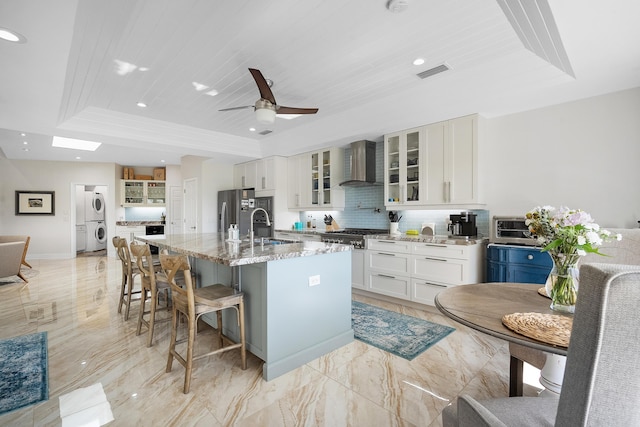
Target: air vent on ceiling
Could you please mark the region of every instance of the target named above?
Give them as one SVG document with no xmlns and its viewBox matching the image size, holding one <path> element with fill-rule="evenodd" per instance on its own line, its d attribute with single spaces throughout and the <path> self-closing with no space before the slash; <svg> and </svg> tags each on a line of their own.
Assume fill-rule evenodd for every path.
<svg viewBox="0 0 640 427">
<path fill-rule="evenodd" d="M 272 130 L 266 130 L 259 132 L 259 134 L 265 136 L 263 135 L 267 135 L 273 132 Z"/>
<path fill-rule="evenodd" d="M 417 74 L 417 76 L 423 79 L 448 70 L 450 69 L 446 64 L 442 64 Z"/>
</svg>

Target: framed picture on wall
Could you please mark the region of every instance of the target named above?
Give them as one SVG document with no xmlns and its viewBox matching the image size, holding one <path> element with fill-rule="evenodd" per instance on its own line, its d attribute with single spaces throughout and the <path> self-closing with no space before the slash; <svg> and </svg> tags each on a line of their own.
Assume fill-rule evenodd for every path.
<svg viewBox="0 0 640 427">
<path fill-rule="evenodd" d="M 55 215 L 55 191 L 15 191 L 15 215 Z"/>
</svg>

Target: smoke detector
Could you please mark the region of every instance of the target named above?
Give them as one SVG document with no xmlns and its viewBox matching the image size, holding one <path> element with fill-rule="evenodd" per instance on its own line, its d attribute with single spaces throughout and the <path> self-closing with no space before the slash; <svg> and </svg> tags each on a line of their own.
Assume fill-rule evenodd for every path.
<svg viewBox="0 0 640 427">
<path fill-rule="evenodd" d="M 387 3 L 387 9 L 392 12 L 395 13 L 399 13 L 405 11 L 408 7 L 408 0 L 389 0 Z"/>
</svg>

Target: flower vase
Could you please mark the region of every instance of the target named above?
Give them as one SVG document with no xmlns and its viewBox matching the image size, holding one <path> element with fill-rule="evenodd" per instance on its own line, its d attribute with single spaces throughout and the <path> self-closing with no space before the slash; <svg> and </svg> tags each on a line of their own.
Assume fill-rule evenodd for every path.
<svg viewBox="0 0 640 427">
<path fill-rule="evenodd" d="M 552 255 L 553 265 L 552 269 L 547 279 L 545 286 L 547 294 L 552 300 L 550 307 L 552 310 L 567 313 L 574 313 L 578 290 L 579 280 L 579 272 L 578 263 L 580 259 L 578 255 L 573 255 L 559 254 L 557 255 Z"/>
</svg>

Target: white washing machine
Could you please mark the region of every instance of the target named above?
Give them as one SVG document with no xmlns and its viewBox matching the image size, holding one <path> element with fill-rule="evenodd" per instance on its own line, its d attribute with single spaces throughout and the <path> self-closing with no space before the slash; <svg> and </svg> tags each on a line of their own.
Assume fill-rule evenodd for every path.
<svg viewBox="0 0 640 427">
<path fill-rule="evenodd" d="M 106 225 L 104 221 L 91 221 L 85 223 L 86 227 L 86 237 L 87 235 L 86 250 L 87 252 L 91 252 L 106 249 L 107 245 L 107 232 Z"/>
<path fill-rule="evenodd" d="M 103 193 L 91 192 L 85 192 L 85 222 L 94 221 L 105 221 L 105 202 Z"/>
</svg>

